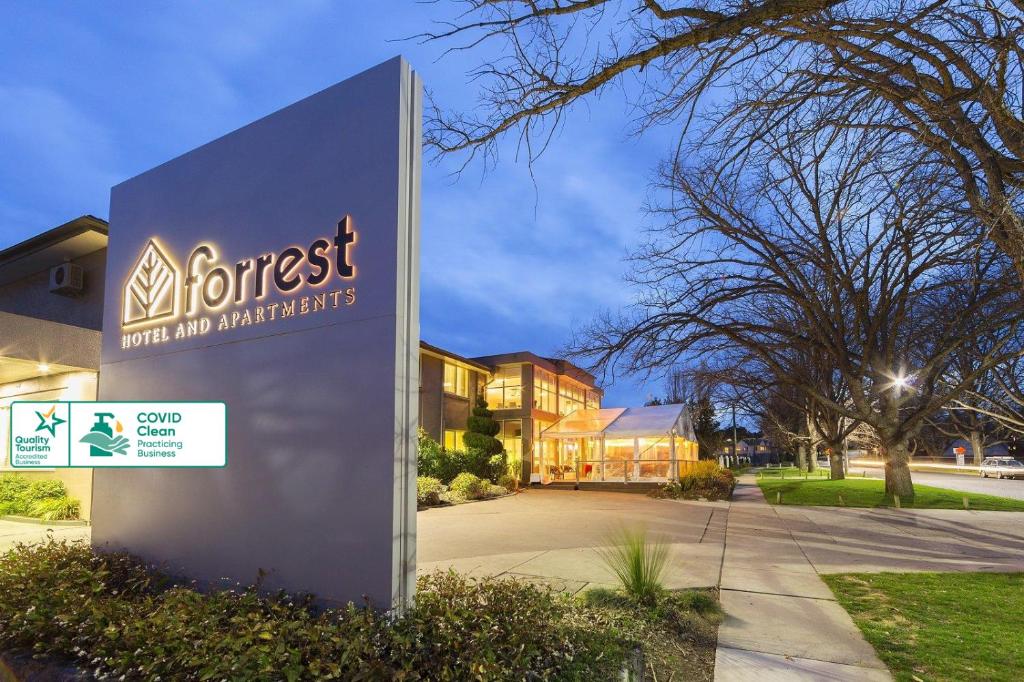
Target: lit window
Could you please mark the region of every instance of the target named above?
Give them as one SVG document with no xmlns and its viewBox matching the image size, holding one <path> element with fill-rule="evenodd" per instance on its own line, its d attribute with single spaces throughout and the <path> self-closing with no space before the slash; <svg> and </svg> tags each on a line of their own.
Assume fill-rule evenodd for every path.
<svg viewBox="0 0 1024 682">
<path fill-rule="evenodd" d="M 600 395 L 598 391 L 592 390 L 586 390 L 586 409 L 600 409 Z"/>
<path fill-rule="evenodd" d="M 464 397 L 469 397 L 470 393 L 469 384 L 469 369 L 448 362 L 444 362 L 444 392 L 453 394 Z"/>
<path fill-rule="evenodd" d="M 579 409 L 583 409 L 585 405 L 585 398 L 586 390 L 581 386 L 563 377 L 559 380 L 559 414 L 564 416 Z"/>
<path fill-rule="evenodd" d="M 534 408 L 540 410 L 551 413 L 556 413 L 557 397 L 555 378 L 554 374 L 538 367 L 534 367 L 534 393 L 533 398 Z"/>
<path fill-rule="evenodd" d="M 494 378 L 486 387 L 486 399 L 490 409 L 514 409 L 522 407 L 522 369 L 520 365 L 500 366 L 495 373 Z"/>
<path fill-rule="evenodd" d="M 445 429 L 443 436 L 443 447 L 447 450 L 458 450 L 463 449 L 464 445 L 463 441 L 463 437 L 466 432 L 465 430 Z"/>
<path fill-rule="evenodd" d="M 518 456 L 522 454 L 522 420 L 505 420 L 501 422 L 501 430 L 497 436 L 504 446 L 505 452 L 511 455 Z"/>
</svg>

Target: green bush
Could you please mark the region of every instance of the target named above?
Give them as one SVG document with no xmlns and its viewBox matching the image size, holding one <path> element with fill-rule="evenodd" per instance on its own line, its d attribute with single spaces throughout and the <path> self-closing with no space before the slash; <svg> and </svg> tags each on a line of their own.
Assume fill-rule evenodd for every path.
<svg viewBox="0 0 1024 682">
<path fill-rule="evenodd" d="M 0 558 L 0 651 L 69 660 L 100 678 L 200 680 L 210 679 L 355 680 L 511 680 L 534 679 L 571 680 L 611 679 L 621 667 L 627 646 L 612 628 L 589 620 L 576 604 L 530 584 L 506 579 L 469 580 L 452 573 L 420 577 L 416 604 L 401 615 L 383 616 L 369 608 L 316 609 L 312 601 L 281 594 L 267 596 L 250 589 L 203 593 L 178 585 L 124 553 L 97 555 L 84 543 L 51 542 L 30 547 L 20 546 Z"/>
<path fill-rule="evenodd" d="M 446 450 L 420 428 L 418 443 L 418 474 L 438 479 L 447 485 L 461 473 L 468 472 L 491 481 L 496 481 L 505 470 L 504 454 L 492 455 L 485 451 L 476 449 L 456 450 Z"/>
<path fill-rule="evenodd" d="M 456 476 L 449 487 L 451 493 L 463 499 L 480 499 L 486 497 L 489 491 L 489 483 L 475 475 L 466 471 Z"/>
<path fill-rule="evenodd" d="M 493 413 L 489 410 L 487 403 L 483 396 L 477 396 L 475 405 L 467 421 L 467 431 L 462 438 L 468 450 L 476 450 L 484 452 L 489 456 L 503 453 L 503 445 L 495 437 L 500 430 L 501 426 L 493 417 Z"/>
<path fill-rule="evenodd" d="M 423 506 L 435 506 L 441 504 L 441 495 L 444 491 L 444 486 L 439 479 L 425 476 L 421 476 L 417 478 L 417 504 Z"/>
<path fill-rule="evenodd" d="M 60 497 L 50 497 L 37 500 L 28 505 L 28 514 L 46 521 L 79 519 L 80 503 L 77 499 L 66 496 Z"/>
<path fill-rule="evenodd" d="M 598 551 L 600 557 L 619 579 L 625 593 L 641 604 L 654 605 L 663 591 L 661 580 L 668 558 L 668 545 L 661 541 L 649 542 L 645 531 L 623 529 L 612 537 L 610 546 Z"/>
<path fill-rule="evenodd" d="M 5 474 L 0 477 L 0 503 L 5 502 L 11 502 L 24 497 L 27 493 L 30 484 L 28 480 L 22 476 L 15 474 Z"/>
<path fill-rule="evenodd" d="M 510 474 L 502 474 L 498 480 L 498 485 L 504 488 L 509 492 L 516 492 L 519 487 L 519 479 Z"/>
<path fill-rule="evenodd" d="M 78 500 L 68 497 L 64 483 L 58 480 L 42 480 L 30 481 L 24 477 L 12 474 L 0 476 L 0 515 L 25 515 L 50 520 L 78 519 L 80 504 Z"/>
<path fill-rule="evenodd" d="M 31 482 L 28 487 L 27 496 L 30 502 L 46 499 L 60 498 L 66 496 L 67 492 L 63 482 L 56 480 L 37 480 Z"/>
<path fill-rule="evenodd" d="M 693 499 L 702 498 L 710 500 L 726 500 L 730 498 L 735 487 L 736 483 L 735 475 L 730 469 L 721 467 L 714 460 L 702 460 L 697 462 L 685 473 L 678 480 L 670 481 L 660 488 L 657 495 L 661 497 Z"/>
</svg>

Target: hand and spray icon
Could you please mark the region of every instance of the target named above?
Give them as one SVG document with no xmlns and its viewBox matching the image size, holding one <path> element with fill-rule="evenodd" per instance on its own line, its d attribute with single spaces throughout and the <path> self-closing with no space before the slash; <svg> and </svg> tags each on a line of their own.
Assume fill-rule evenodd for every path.
<svg viewBox="0 0 1024 682">
<path fill-rule="evenodd" d="M 114 454 L 125 455 L 131 441 L 121 434 L 123 427 L 120 421 L 111 413 L 95 413 L 97 421 L 91 428 L 89 433 L 82 437 L 79 442 L 90 444 L 90 456 L 108 457 Z M 105 420 L 109 419 L 115 420 L 114 428 Z M 114 435 L 115 429 L 118 435 Z"/>
</svg>

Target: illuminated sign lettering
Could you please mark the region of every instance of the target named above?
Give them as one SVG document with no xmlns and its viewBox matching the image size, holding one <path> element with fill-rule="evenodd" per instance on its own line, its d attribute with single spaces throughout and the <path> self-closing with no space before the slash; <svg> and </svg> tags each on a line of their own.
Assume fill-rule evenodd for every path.
<svg viewBox="0 0 1024 682">
<path fill-rule="evenodd" d="M 202 242 L 189 253 L 182 271 L 170 257 L 169 251 L 154 239 L 149 240 L 125 283 L 123 295 L 121 348 L 126 349 L 163 343 L 242 326 L 255 325 L 353 305 L 356 300 L 356 289 L 351 284 L 357 273 L 352 254 L 358 238 L 349 215 L 339 220 L 334 238 L 317 238 L 306 247 L 290 246 L 277 253 L 269 253 L 227 264 L 221 261 L 215 244 Z M 272 290 L 290 298 L 283 301 L 263 301 Z M 332 276 L 347 285 L 331 289 Z M 301 296 L 305 286 L 313 291 Z"/>
</svg>

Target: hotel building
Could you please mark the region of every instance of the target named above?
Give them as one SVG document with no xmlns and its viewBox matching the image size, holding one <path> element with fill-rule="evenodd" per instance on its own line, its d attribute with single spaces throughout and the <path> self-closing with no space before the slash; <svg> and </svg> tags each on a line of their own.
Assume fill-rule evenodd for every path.
<svg viewBox="0 0 1024 682">
<path fill-rule="evenodd" d="M 564 359 L 546 358 L 527 351 L 468 358 L 421 341 L 419 419 L 422 429 L 447 448 L 459 448 L 477 395 L 483 395 L 501 426 L 498 436 L 511 460 L 521 462 L 521 481 L 545 485 L 656 483 L 679 474 L 687 463 L 697 460 L 697 447 L 687 412 L 681 405 L 652 408 L 602 408 L 603 392 L 592 375 Z M 8 447 L 9 408 L 14 401 L 96 400 L 100 355 L 107 235 L 107 222 L 85 215 L 0 252 L 0 455 L 0 471 L 10 471 Z M 71 495 L 82 501 L 81 517 L 90 518 L 92 469 L 62 469 L 47 471 L 19 471 L 19 476 L 62 479 Z"/>
</svg>

